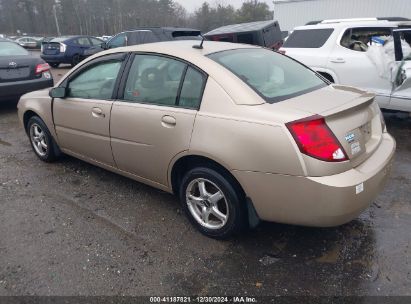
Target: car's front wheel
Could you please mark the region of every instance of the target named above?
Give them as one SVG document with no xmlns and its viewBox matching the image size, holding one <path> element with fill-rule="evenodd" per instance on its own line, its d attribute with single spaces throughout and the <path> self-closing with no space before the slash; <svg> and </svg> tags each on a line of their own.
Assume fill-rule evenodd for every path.
<svg viewBox="0 0 411 304">
<path fill-rule="evenodd" d="M 37 116 L 33 116 L 28 120 L 27 127 L 28 133 L 33 150 L 38 157 L 43 161 L 47 162 L 51 162 L 57 159 L 58 153 L 58 149 L 56 144 L 47 127 L 43 121 Z"/>
<path fill-rule="evenodd" d="M 182 181 L 180 191 L 180 197 L 185 211 L 190 220 L 199 231 L 208 236 L 219 239 L 225 239 L 242 231 L 247 222 L 246 211 L 244 199 L 238 188 L 231 179 L 218 171 L 210 168 L 200 167 L 191 170 L 185 176 Z"/>
</svg>

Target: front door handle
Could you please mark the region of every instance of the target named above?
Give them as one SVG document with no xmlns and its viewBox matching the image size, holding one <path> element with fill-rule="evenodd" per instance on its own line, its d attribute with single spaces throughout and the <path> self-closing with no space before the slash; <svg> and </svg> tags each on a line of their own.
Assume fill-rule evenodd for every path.
<svg viewBox="0 0 411 304">
<path fill-rule="evenodd" d="M 346 62 L 344 58 L 334 58 L 330 60 L 332 63 L 344 63 Z"/>
<path fill-rule="evenodd" d="M 102 109 L 97 107 L 96 107 L 92 109 L 92 116 L 95 118 L 105 118 L 105 115 Z"/>
<path fill-rule="evenodd" d="M 175 126 L 176 126 L 177 122 L 175 118 L 171 116 L 167 115 L 166 115 L 162 117 L 162 124 L 164 127 L 171 128 Z"/>
</svg>

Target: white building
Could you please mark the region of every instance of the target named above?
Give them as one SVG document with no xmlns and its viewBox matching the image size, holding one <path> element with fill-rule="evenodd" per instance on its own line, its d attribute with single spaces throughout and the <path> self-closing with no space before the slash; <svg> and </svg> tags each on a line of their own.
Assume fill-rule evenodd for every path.
<svg viewBox="0 0 411 304">
<path fill-rule="evenodd" d="M 411 18 L 411 0 L 274 0 L 274 19 L 279 21 L 282 31 L 291 31 L 294 27 L 306 24 L 311 21 L 330 19 L 355 18 L 376 17 L 400 17 Z"/>
</svg>

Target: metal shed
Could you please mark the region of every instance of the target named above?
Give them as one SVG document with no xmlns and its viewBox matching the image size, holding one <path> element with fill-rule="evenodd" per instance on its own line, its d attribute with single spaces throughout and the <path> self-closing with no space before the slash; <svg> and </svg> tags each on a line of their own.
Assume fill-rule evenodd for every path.
<svg viewBox="0 0 411 304">
<path fill-rule="evenodd" d="M 296 26 L 300 26 L 315 20 L 333 19 L 354 18 L 381 17 L 390 17 L 394 16 L 399 17 L 411 18 L 411 0 L 274 0 L 274 19 L 278 21 L 282 29 L 288 31 L 293 30 Z"/>
</svg>

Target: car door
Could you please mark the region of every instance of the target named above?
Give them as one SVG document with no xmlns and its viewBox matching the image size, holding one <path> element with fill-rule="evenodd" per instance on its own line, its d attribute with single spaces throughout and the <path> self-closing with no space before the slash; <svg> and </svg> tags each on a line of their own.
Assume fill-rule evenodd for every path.
<svg viewBox="0 0 411 304">
<path fill-rule="evenodd" d="M 77 41 L 79 49 L 79 53 L 82 57 L 84 55 L 84 51 L 92 46 L 90 41 L 89 41 L 88 37 L 81 37 L 77 39 Z"/>
<path fill-rule="evenodd" d="M 53 108 L 54 122 L 59 144 L 63 151 L 98 162 L 112 166 L 114 166 L 110 143 L 110 114 L 119 77 L 127 54 L 116 54 L 101 57 L 88 63 L 61 85 L 66 88 L 66 97 L 63 99 L 54 98 Z"/>
<path fill-rule="evenodd" d="M 127 34 L 124 32 L 115 36 L 111 39 L 109 40 L 107 44 L 107 48 L 109 49 L 126 46 L 127 44 Z"/>
<path fill-rule="evenodd" d="M 189 149 L 192 131 L 196 115 L 201 101 L 207 75 L 184 62 L 168 57 L 152 54 L 137 54 L 133 59 L 127 78 L 123 81 L 122 98 L 114 103 L 111 116 L 111 142 L 114 158 L 118 168 L 148 181 L 167 186 L 167 175 L 168 167 L 172 159 L 178 154 Z"/>
<path fill-rule="evenodd" d="M 377 94 L 377 100 L 381 106 L 388 104 L 391 91 L 391 82 L 389 77 L 382 77 L 378 71 L 377 66 L 367 54 L 367 48 L 370 44 L 373 33 L 377 36 L 387 35 L 391 35 L 391 28 L 387 27 L 357 27 L 355 28 L 347 28 L 338 39 L 329 59 L 328 65 L 328 69 L 334 71 L 338 78 L 338 83 L 357 87 L 361 89 L 373 92 Z M 369 43 L 361 43 L 360 39 L 364 39 L 369 39 Z"/>
<path fill-rule="evenodd" d="M 396 77 L 394 82 L 390 105 L 390 108 L 396 110 L 411 112 L 411 29 L 402 29 L 400 30 L 394 30 L 393 36 L 394 36 L 395 53 L 397 69 Z"/>
</svg>

